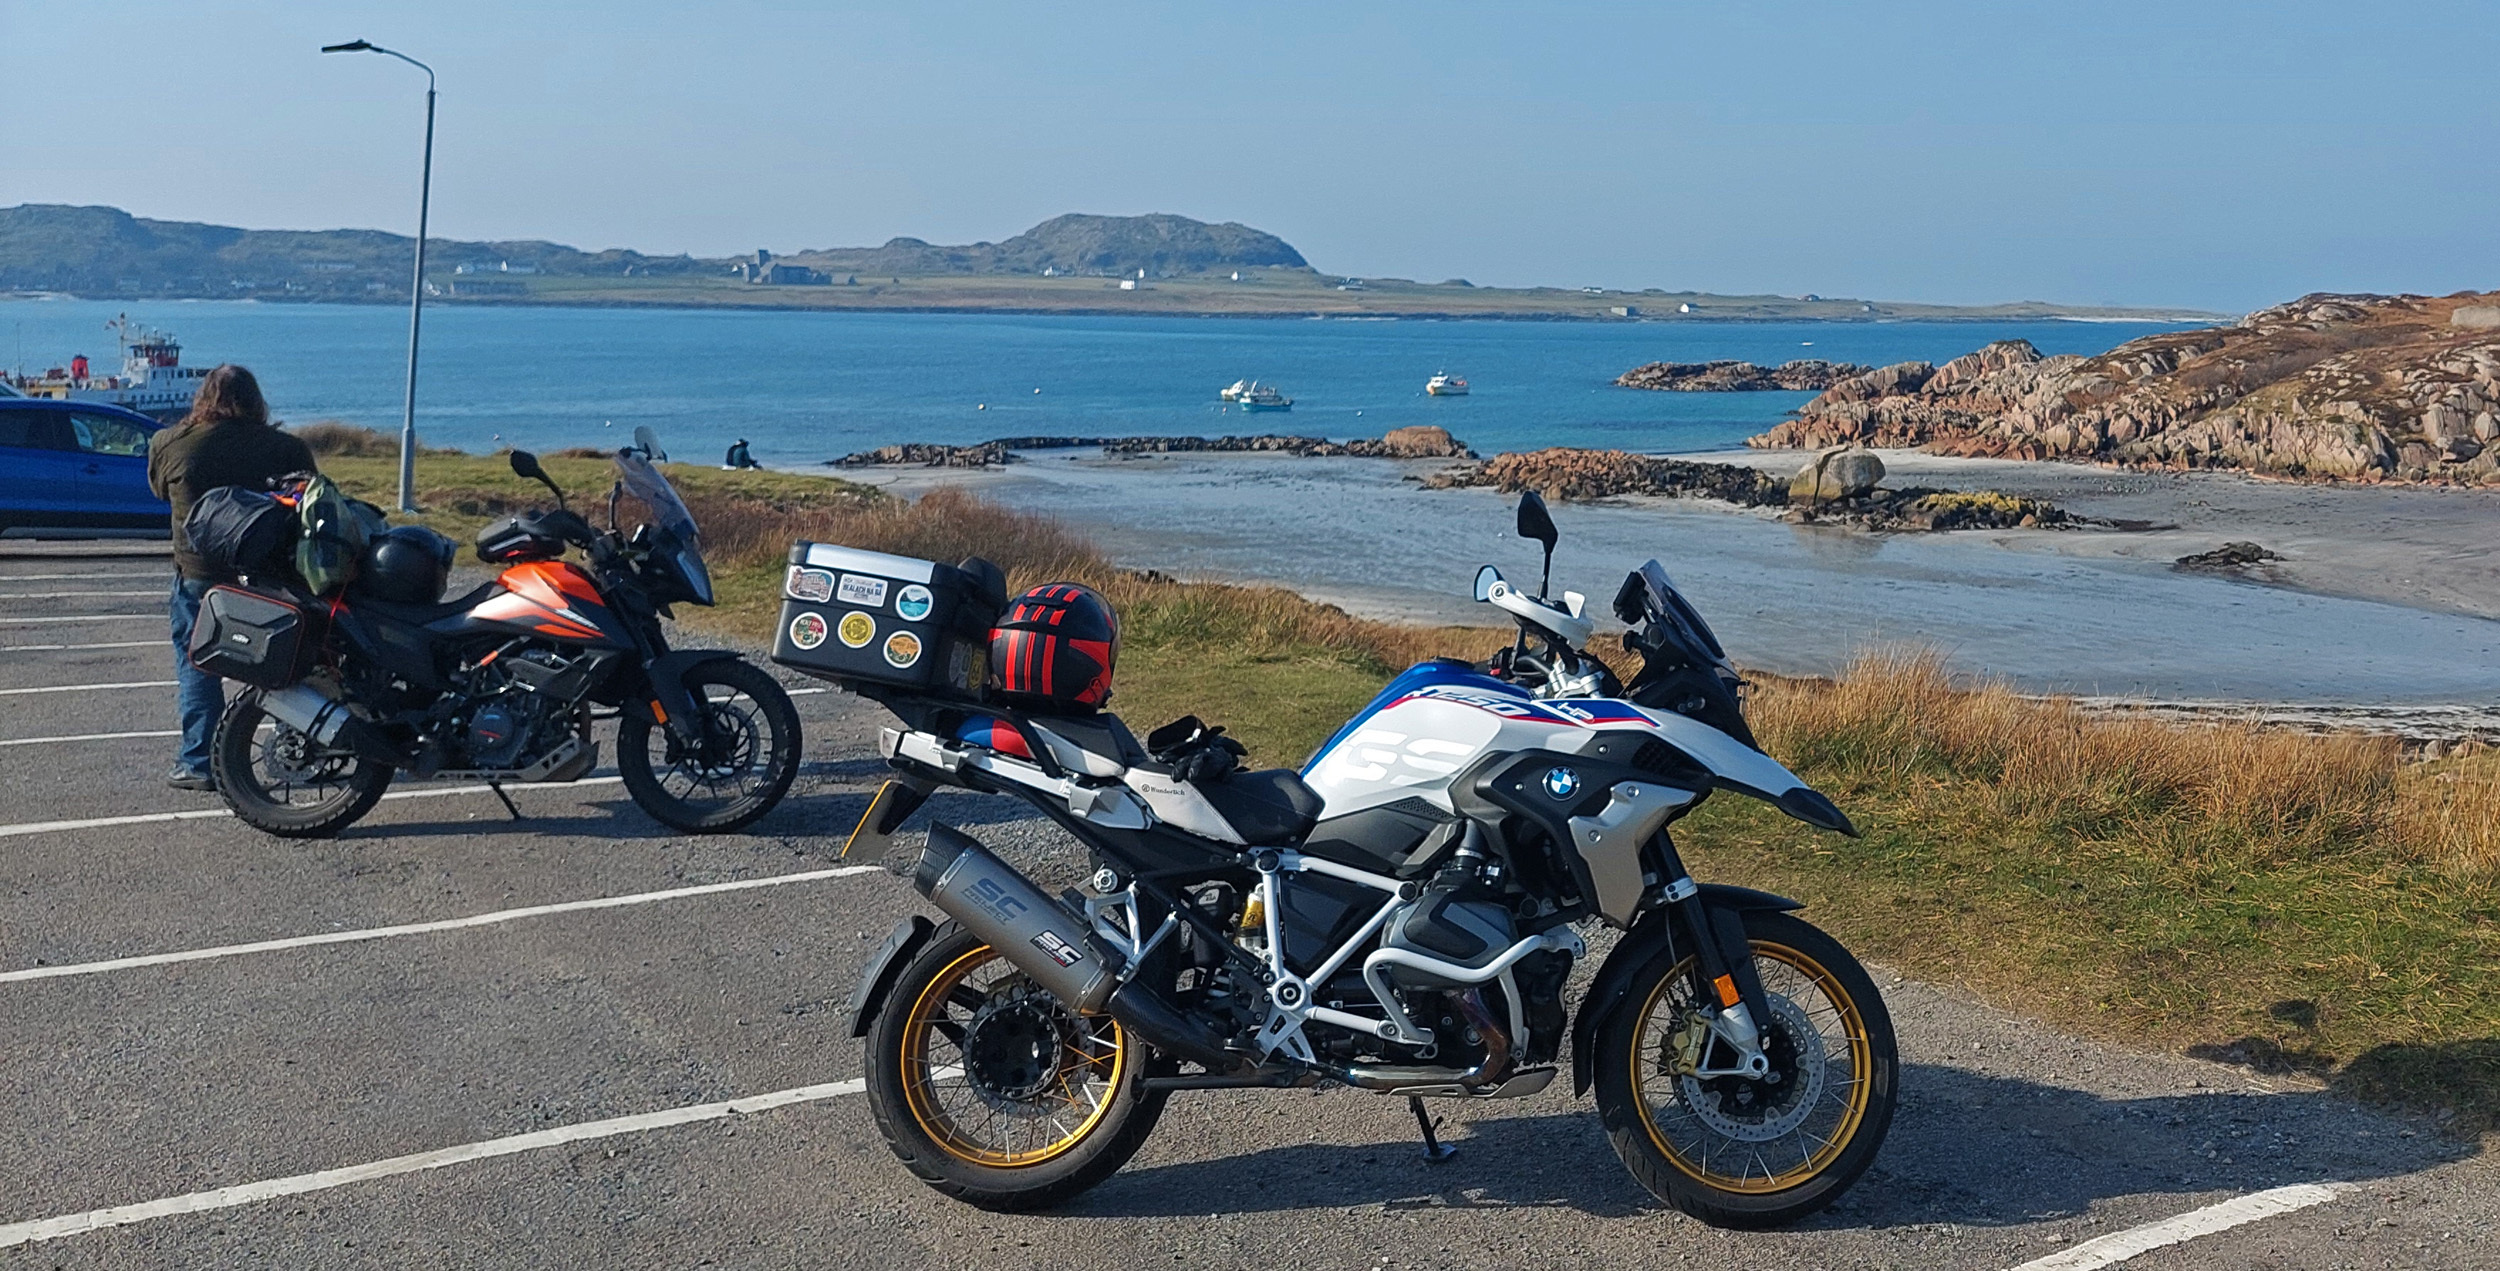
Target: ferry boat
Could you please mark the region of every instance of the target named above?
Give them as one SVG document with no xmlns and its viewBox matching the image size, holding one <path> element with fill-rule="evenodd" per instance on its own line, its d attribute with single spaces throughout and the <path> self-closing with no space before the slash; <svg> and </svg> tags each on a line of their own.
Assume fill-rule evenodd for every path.
<svg viewBox="0 0 2500 1271">
<path fill-rule="evenodd" d="M 1469 387 L 1466 380 L 1453 376 L 1445 371 L 1436 374 L 1428 380 L 1425 390 L 1428 395 L 1437 396 L 1463 396 L 1469 394 Z"/>
<path fill-rule="evenodd" d="M 68 367 L 53 367 L 40 375 L 0 374 L 0 386 L 18 396 L 65 401 L 102 403 L 131 409 L 171 423 L 187 413 L 207 369 L 181 366 L 179 344 L 170 334 L 133 323 L 124 314 L 106 325 L 115 332 L 122 351 L 121 371 L 115 375 L 91 375 L 84 354 L 74 357 Z"/>
<path fill-rule="evenodd" d="M 1274 411 L 1289 411 L 1292 406 L 1292 399 L 1283 396 L 1278 389 L 1253 382 L 1236 401 L 1245 412 Z"/>
</svg>

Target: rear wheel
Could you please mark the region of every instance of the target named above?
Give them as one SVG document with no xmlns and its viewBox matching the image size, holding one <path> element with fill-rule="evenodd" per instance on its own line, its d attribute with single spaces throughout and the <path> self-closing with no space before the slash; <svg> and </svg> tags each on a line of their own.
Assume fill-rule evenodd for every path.
<svg viewBox="0 0 2500 1271">
<path fill-rule="evenodd" d="M 1596 1034 L 1595 1089 L 1599 1111 L 1619 1158 L 1645 1187 L 1677 1209 L 1717 1226 L 1743 1228 L 1782 1226 L 1821 1209 L 1845 1191 L 1872 1161 L 1889 1126 L 1895 1099 L 1897 1056 L 1888 1013 L 1867 974 L 1841 944 L 1804 921 L 1779 911 L 1746 912 L 1745 928 L 1770 1009 L 1760 1031 L 1771 1071 L 1764 1079 L 1704 1075 L 1733 1059 L 1726 1042 L 1713 1040 L 1704 1021 L 1717 1002 L 1689 958 L 1670 964 L 1663 956 L 1643 972 L 1625 1003 Z"/>
<path fill-rule="evenodd" d="M 238 818 L 263 831 L 284 837 L 329 838 L 361 818 L 381 797 L 393 777 L 393 769 L 343 750 L 319 747 L 305 734 L 267 717 L 258 692 L 246 692 L 229 705 L 215 732 L 211 764 L 219 793 Z"/>
<path fill-rule="evenodd" d="M 626 713 L 619 719 L 617 768 L 630 795 L 641 808 L 666 825 L 688 834 L 739 831 L 772 810 L 787 792 L 796 774 L 801 742 L 799 721 L 787 692 L 769 673 L 741 660 L 726 658 L 702 663 L 686 674 L 685 689 L 705 713 L 702 743 L 686 744 L 672 731 Z"/>
<path fill-rule="evenodd" d="M 894 985 L 869 1033 L 865 1088 L 875 1119 L 892 1149 L 909 1170 L 942 1193 L 981 1207 L 1002 1210 L 1038 1209 L 1068 1200 L 1117 1171 L 1142 1144 L 1159 1117 L 1166 1096 L 1142 1086 L 1149 1052 L 1108 1016 L 1080 1017 L 967 930 L 951 922 L 938 930 Z"/>
</svg>

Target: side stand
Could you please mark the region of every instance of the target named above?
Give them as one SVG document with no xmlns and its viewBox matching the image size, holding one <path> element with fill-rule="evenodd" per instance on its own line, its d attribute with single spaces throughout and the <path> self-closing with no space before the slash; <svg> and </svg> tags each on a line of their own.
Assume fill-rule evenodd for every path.
<svg viewBox="0 0 2500 1271">
<path fill-rule="evenodd" d="M 489 787 L 506 809 L 513 821 L 521 821 L 525 819 L 503 788 L 500 783 L 489 782 Z"/>
<path fill-rule="evenodd" d="M 1427 1162 L 1439 1162 L 1449 1160 L 1456 1154 L 1457 1147 L 1439 1142 L 1436 1133 L 1438 1120 L 1428 1115 L 1423 1100 L 1419 1097 L 1410 1096 L 1408 1101 L 1419 1126 L 1424 1143 L 1423 1156 Z"/>
</svg>

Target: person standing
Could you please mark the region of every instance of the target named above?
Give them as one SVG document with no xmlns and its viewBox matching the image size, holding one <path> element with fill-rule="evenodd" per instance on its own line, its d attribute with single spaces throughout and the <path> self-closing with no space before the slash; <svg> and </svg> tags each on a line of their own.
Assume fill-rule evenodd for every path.
<svg viewBox="0 0 2500 1271">
<path fill-rule="evenodd" d="M 175 577 L 170 600 L 170 621 L 182 739 L 168 783 L 182 790 L 212 791 L 216 787 L 209 765 L 215 727 L 224 705 L 221 680 L 190 665 L 186 650 L 206 591 L 216 581 L 187 538 L 186 521 L 195 501 L 211 489 L 238 485 L 260 490 L 273 477 L 316 470 L 314 457 L 303 441 L 272 426 L 264 398 L 254 376 L 241 365 L 225 364 L 212 369 L 203 380 L 185 419 L 154 437 L 147 466 L 151 490 L 170 504 Z"/>
</svg>

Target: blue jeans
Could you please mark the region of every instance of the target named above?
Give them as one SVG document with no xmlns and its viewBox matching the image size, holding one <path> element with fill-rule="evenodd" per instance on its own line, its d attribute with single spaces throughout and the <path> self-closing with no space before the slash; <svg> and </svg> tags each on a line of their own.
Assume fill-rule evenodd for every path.
<svg viewBox="0 0 2500 1271">
<path fill-rule="evenodd" d="M 203 774 L 209 771 L 214 731 L 225 704 L 221 679 L 192 667 L 186 651 L 205 593 L 212 586 L 211 582 L 176 578 L 171 595 L 169 610 L 182 740 L 176 766 L 189 772 Z"/>
</svg>

